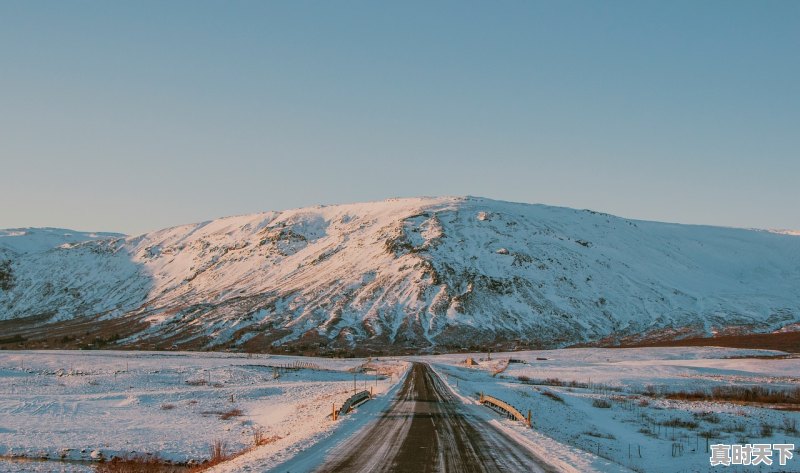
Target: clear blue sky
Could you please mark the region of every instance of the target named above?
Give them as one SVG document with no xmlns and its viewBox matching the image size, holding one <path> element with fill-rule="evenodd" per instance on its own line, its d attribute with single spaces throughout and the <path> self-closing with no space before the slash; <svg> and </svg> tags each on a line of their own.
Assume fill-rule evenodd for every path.
<svg viewBox="0 0 800 473">
<path fill-rule="evenodd" d="M 214 217 L 318 204 L 376 200 L 393 196 L 469 194 L 507 200 L 590 208 L 632 218 L 751 227 L 800 228 L 800 1 L 638 1 L 372 2 L 34 1 L 0 1 L 0 227 L 51 226 L 135 233 Z"/>
</svg>

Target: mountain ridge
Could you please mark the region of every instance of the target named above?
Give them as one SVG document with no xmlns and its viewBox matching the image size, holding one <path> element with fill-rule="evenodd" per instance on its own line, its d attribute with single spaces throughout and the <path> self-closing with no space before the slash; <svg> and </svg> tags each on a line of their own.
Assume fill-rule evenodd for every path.
<svg viewBox="0 0 800 473">
<path fill-rule="evenodd" d="M 376 202 L 311 207 L 226 217 L 127 237 L 115 234 L 65 243 L 36 253 L 12 253 L 0 243 L 0 261 L 5 261 L 13 283 L 0 291 L 0 329 L 33 341 L 54 345 L 54 334 L 77 345 L 103 343 L 121 347 L 171 347 L 268 351 L 289 349 L 323 353 L 355 350 L 416 352 L 472 346 L 555 346 L 629 337 L 702 335 L 777 330 L 800 322 L 800 238 L 746 229 L 629 220 L 598 212 L 465 196 L 400 198 Z M 87 320 L 95 320 L 97 336 L 84 328 Z"/>
</svg>

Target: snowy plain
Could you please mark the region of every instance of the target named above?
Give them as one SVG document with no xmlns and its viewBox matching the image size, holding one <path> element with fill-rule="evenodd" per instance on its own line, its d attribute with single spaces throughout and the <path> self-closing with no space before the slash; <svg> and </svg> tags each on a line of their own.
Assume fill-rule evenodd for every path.
<svg viewBox="0 0 800 473">
<path fill-rule="evenodd" d="M 31 352 L 0 351 L 0 456 L 0 471 L 92 471 L 92 461 L 133 452 L 154 454 L 176 462 L 199 462 L 209 457 L 209 447 L 216 439 L 225 442 L 229 453 L 247 452 L 210 470 L 214 472 L 262 472 L 289 465 L 293 471 L 309 471 L 323 462 L 326 453 L 388 408 L 410 361 L 427 361 L 448 384 L 474 416 L 498 426 L 534 452 L 551 462 L 557 472 L 593 471 L 686 472 L 720 471 L 709 467 L 705 436 L 712 443 L 793 443 L 800 448 L 800 434 L 786 427 L 800 422 L 799 412 L 743 404 L 670 400 L 661 394 L 726 385 L 792 389 L 800 386 L 800 358 L 770 351 L 704 347 L 675 348 L 573 349 L 496 353 L 457 354 L 373 360 L 188 352 L 41 351 Z M 354 391 L 353 370 L 365 367 L 379 370 L 356 374 L 356 389 L 372 389 L 378 396 L 336 423 L 328 417 L 334 404 L 339 405 Z M 477 403 L 480 392 L 505 400 L 523 411 L 532 410 L 533 428 L 529 429 Z M 744 471 L 800 471 L 800 451 L 786 466 L 756 467 Z M 269 442 L 251 449 L 257 429 Z M 309 368 L 296 370 L 274 369 L 301 364 Z M 607 409 L 592 405 L 595 400 L 609 401 Z M 225 418 L 233 408 L 242 413 Z M 19 461 L 22 457 L 48 461 Z M 468 366 L 465 359 L 472 358 L 476 364 Z"/>
<path fill-rule="evenodd" d="M 511 404 L 523 412 L 532 411 L 533 429 L 526 429 L 519 422 L 503 419 L 496 420 L 509 431 L 548 452 L 555 462 L 578 466 L 577 471 L 613 471 L 616 466 L 639 472 L 664 473 L 722 471 L 719 467 L 711 468 L 705 442 L 726 444 L 789 443 L 800 449 L 800 435 L 796 427 L 800 422 L 800 412 L 726 402 L 681 401 L 668 399 L 661 395 L 678 391 L 709 390 L 716 386 L 765 386 L 777 389 L 797 389 L 800 385 L 800 356 L 763 358 L 784 355 L 780 352 L 707 347 L 611 349 L 584 348 L 526 352 L 440 355 L 425 358 L 466 403 L 477 404 L 479 393 L 495 396 Z M 800 471 L 800 451 L 795 450 L 795 458 L 786 465 L 732 467 L 724 471 Z M 465 361 L 469 356 L 476 364 L 468 367 Z M 593 404 L 597 399 L 603 407 L 597 407 Z"/>
<path fill-rule="evenodd" d="M 397 383 L 408 363 L 393 361 L 380 362 L 361 359 L 334 359 L 218 353 L 165 352 L 58 351 L 22 352 L 2 351 L 0 355 L 0 457 L 0 471 L 90 471 L 90 462 L 133 453 L 156 454 L 163 459 L 184 463 L 199 463 L 210 456 L 210 446 L 216 440 L 224 441 L 228 453 L 240 452 L 252 446 L 257 430 L 268 442 L 257 449 L 265 465 L 284 460 L 339 426 L 328 418 L 334 404 L 339 406 L 353 393 L 354 379 L 358 390 L 371 389 L 378 397 Z M 19 462 L 20 458 L 69 461 L 65 463 L 51 461 Z M 363 367 L 371 369 L 363 374 L 350 372 Z M 301 364 L 307 368 L 287 369 Z"/>
</svg>

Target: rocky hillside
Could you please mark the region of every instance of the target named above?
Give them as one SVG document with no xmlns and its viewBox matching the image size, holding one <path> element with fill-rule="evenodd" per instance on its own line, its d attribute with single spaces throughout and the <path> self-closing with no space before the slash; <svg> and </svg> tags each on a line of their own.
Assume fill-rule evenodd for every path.
<svg viewBox="0 0 800 473">
<path fill-rule="evenodd" d="M 633 221 L 591 211 L 504 202 L 472 197 L 395 199 L 371 203 L 317 207 L 225 218 L 128 237 L 112 234 L 90 234 L 50 229 L 0 230 L 0 330 L 8 346 L 80 346 L 272 350 L 405 352 L 481 347 L 552 346 L 593 341 L 786 330 L 800 323 L 800 237 L 763 231 Z"/>
</svg>

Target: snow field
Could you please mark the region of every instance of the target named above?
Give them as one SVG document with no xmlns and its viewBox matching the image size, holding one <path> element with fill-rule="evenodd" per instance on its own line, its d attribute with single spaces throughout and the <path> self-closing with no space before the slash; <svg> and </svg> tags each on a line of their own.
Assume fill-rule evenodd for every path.
<svg viewBox="0 0 800 473">
<path fill-rule="evenodd" d="M 615 471 L 627 469 L 640 472 L 692 472 L 715 471 L 709 464 L 706 442 L 732 444 L 793 443 L 800 449 L 800 433 L 791 427 L 800 424 L 800 413 L 732 403 L 669 400 L 659 394 L 681 390 L 709 389 L 714 386 L 763 386 L 792 389 L 800 385 L 800 358 L 739 358 L 774 355 L 778 352 L 701 347 L 695 348 L 573 349 L 492 354 L 489 362 L 486 353 L 433 356 L 426 358 L 465 402 L 476 404 L 479 392 L 498 397 L 523 411 L 532 410 L 534 429 L 526 429 L 520 423 L 504 419 L 485 407 L 481 408 L 485 415 L 504 426 L 509 432 L 530 443 L 531 448 L 546 449 L 544 458 L 576 467 L 580 471 Z M 750 467 L 756 471 L 800 471 L 800 455 L 785 465 Z M 507 369 L 493 378 L 492 373 L 503 366 L 510 357 L 522 363 L 509 363 Z M 479 364 L 468 368 L 463 362 L 469 355 Z"/>
<path fill-rule="evenodd" d="M 354 375 L 349 371 L 365 364 L 365 359 L 328 359 L 219 353 L 188 353 L 75 351 L 7 352 L 0 352 L 0 456 L 39 458 L 54 460 L 89 461 L 132 453 L 149 453 L 174 462 L 200 462 L 210 456 L 210 446 L 216 440 L 224 441 L 228 454 L 252 447 L 257 430 L 268 444 L 260 448 L 272 452 L 295 449 L 334 425 L 326 416 L 334 403 L 340 405 L 352 392 Z M 366 380 L 376 393 L 381 393 L 395 384 L 406 363 L 373 363 L 366 365 L 393 376 L 391 380 L 369 373 L 356 373 L 359 391 Z M 73 468 L 71 464 L 47 462 L 43 465 L 30 462 L 24 468 Z M 272 366 L 289 367 L 299 363 L 312 364 L 320 369 L 289 370 Z M 20 463 L 7 464 L 0 460 L 0 471 L 22 468 Z"/>
<path fill-rule="evenodd" d="M 341 417 L 335 422 L 326 422 L 323 427 L 307 437 L 304 441 L 287 443 L 282 441 L 256 449 L 213 468 L 208 473 L 260 472 L 271 471 L 290 471 L 294 473 L 310 472 L 323 463 L 328 453 L 339 446 L 346 439 L 370 422 L 381 416 L 383 411 L 390 405 L 400 387 L 411 364 L 407 362 L 390 360 L 377 363 L 383 371 L 391 373 L 390 382 L 371 386 L 376 395 L 373 399 L 359 406 L 349 414 Z M 357 389 L 361 390 L 366 386 L 359 384 Z M 368 378 L 367 385 L 371 384 Z M 375 366 L 376 362 L 369 365 Z M 342 404 L 338 403 L 337 408 Z"/>
<path fill-rule="evenodd" d="M 90 461 L 130 453 L 151 453 L 176 462 L 201 461 L 210 456 L 209 447 L 216 439 L 225 442 L 229 453 L 246 452 L 210 470 L 214 472 L 312 471 L 340 442 L 382 413 L 398 388 L 411 359 L 332 359 L 219 353 L 74 351 L 26 352 L 1 351 L 0 356 L 0 456 L 0 471 L 90 471 Z M 776 357 L 780 352 L 703 347 L 695 348 L 571 349 L 491 354 L 455 354 L 412 358 L 429 362 L 466 405 L 467 412 L 481 422 L 493 423 L 561 471 L 710 472 L 706 443 L 790 443 L 800 446 L 800 434 L 790 426 L 800 424 L 800 413 L 732 403 L 669 400 L 662 394 L 682 390 L 710 389 L 715 386 L 762 386 L 791 389 L 800 385 L 800 357 Z M 353 370 L 367 367 L 384 373 L 377 381 L 373 371 L 356 374 L 356 390 L 372 387 L 377 397 L 334 423 L 329 417 L 333 404 L 339 406 L 353 391 Z M 504 400 L 526 413 L 532 409 L 534 429 L 506 419 L 476 402 L 480 391 Z M 800 471 L 800 451 L 786 466 L 750 468 L 754 471 Z M 46 462 L 10 462 L 9 457 L 47 458 Z M 275 370 L 301 363 L 320 369 Z M 266 442 L 252 449 L 256 430 Z M 468 367 L 463 362 L 469 356 L 478 364 Z"/>
</svg>

